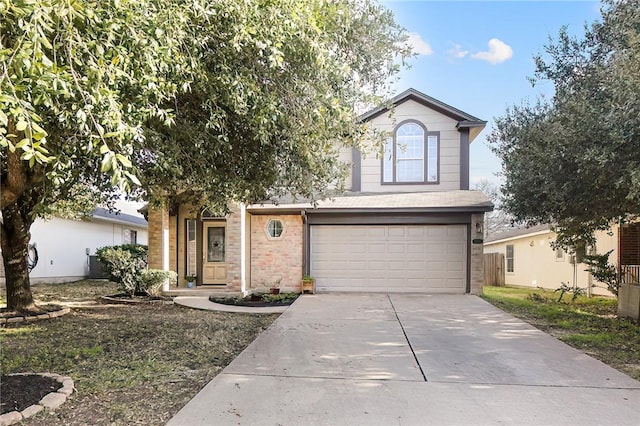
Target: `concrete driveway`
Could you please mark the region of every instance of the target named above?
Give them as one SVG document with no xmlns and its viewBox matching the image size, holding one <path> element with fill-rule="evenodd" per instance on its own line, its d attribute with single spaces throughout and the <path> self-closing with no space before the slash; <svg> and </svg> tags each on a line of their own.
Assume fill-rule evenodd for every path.
<svg viewBox="0 0 640 426">
<path fill-rule="evenodd" d="M 352 294 L 327 294 L 302 296 L 168 423 L 172 425 L 478 425 L 486 424 L 579 425 L 595 424 L 640 425 L 640 383 L 492 306 L 476 296 Z"/>
</svg>

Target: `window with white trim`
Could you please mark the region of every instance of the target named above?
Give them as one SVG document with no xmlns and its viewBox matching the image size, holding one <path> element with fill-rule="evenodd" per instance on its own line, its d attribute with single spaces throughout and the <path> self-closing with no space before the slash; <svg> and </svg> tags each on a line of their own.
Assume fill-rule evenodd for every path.
<svg viewBox="0 0 640 426">
<path fill-rule="evenodd" d="M 383 170 L 382 177 L 382 182 L 386 184 L 421 183 L 438 183 L 438 168 L 439 134 L 435 132 L 429 132 L 418 122 L 409 121 L 402 124 L 396 129 L 392 137 L 386 139 L 382 166 Z"/>
<path fill-rule="evenodd" d="M 559 247 L 555 249 L 555 255 L 556 261 L 564 261 L 564 250 L 561 248 Z"/>
<path fill-rule="evenodd" d="M 506 248 L 506 272 L 514 273 L 514 246 L 512 245 L 507 245 Z"/>
<path fill-rule="evenodd" d="M 277 239 L 281 238 L 284 230 L 283 226 L 282 221 L 275 219 L 271 219 L 267 224 L 266 228 L 269 239 Z"/>
</svg>

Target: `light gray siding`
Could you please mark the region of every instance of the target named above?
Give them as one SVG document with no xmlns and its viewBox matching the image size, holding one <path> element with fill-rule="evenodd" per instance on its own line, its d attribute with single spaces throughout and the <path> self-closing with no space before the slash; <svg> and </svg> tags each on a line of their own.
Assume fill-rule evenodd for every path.
<svg viewBox="0 0 640 426">
<path fill-rule="evenodd" d="M 372 143 L 366 153 L 362 155 L 361 166 L 361 192 L 391 192 L 440 191 L 460 189 L 460 172 L 461 168 L 460 135 L 456 128 L 457 121 L 424 106 L 412 100 L 407 100 L 395 108 L 392 117 L 387 113 L 372 119 L 368 124 L 391 134 L 397 124 L 409 119 L 417 120 L 423 124 L 429 132 L 440 132 L 440 149 L 439 168 L 440 180 L 438 184 L 383 185 L 381 181 L 382 171 L 381 158 L 374 153 L 380 151 Z"/>
</svg>

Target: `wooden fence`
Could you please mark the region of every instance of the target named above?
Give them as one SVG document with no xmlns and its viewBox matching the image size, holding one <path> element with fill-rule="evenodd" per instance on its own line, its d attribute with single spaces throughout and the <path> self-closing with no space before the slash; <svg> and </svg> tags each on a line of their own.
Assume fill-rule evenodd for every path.
<svg viewBox="0 0 640 426">
<path fill-rule="evenodd" d="M 484 278 L 483 285 L 488 286 L 505 286 L 505 256 L 501 253 L 486 253 L 484 256 Z"/>
</svg>

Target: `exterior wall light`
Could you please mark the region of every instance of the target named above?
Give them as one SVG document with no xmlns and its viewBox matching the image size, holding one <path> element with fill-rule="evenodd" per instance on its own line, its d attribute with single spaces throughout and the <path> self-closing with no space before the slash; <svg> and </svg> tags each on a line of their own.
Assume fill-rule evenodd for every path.
<svg viewBox="0 0 640 426">
<path fill-rule="evenodd" d="M 475 227 L 476 234 L 481 235 L 483 234 L 483 226 L 482 222 L 476 222 Z"/>
</svg>

